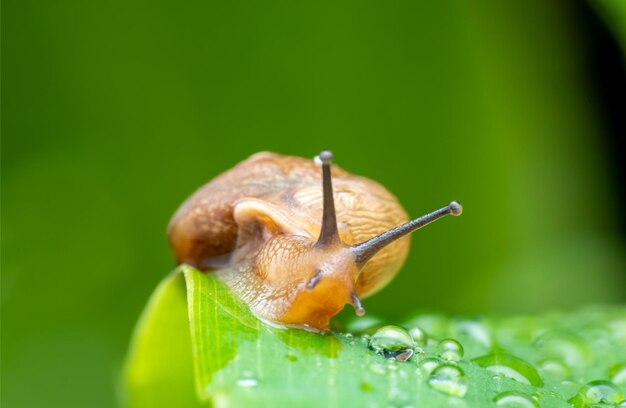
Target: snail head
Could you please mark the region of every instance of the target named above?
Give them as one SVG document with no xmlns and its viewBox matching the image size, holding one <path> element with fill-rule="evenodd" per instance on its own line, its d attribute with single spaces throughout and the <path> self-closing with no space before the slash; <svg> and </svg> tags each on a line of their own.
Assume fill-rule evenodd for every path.
<svg viewBox="0 0 626 408">
<path fill-rule="evenodd" d="M 365 312 L 356 285 L 360 272 L 371 258 L 386 246 L 398 239 L 448 214 L 460 216 L 462 209 L 460 203 L 454 202 L 433 212 L 410 221 L 361 243 L 349 245 L 342 241 L 338 231 L 331 174 L 332 154 L 328 151 L 322 151 L 316 159 L 322 165 L 323 211 L 320 233 L 316 240 L 297 234 L 280 234 L 273 236 L 259 253 L 257 265 L 263 265 L 261 273 L 266 281 L 280 285 L 279 279 L 290 286 L 285 286 L 285 299 L 290 299 L 288 309 L 280 319 L 284 324 L 305 325 L 318 330 L 328 330 L 328 321 L 348 304 L 353 306 L 357 315 L 362 316 Z"/>
</svg>

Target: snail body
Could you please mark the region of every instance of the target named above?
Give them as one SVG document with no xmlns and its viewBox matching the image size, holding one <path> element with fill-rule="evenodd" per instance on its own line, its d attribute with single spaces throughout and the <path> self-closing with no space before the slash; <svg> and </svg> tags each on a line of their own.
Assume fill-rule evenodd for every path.
<svg viewBox="0 0 626 408">
<path fill-rule="evenodd" d="M 189 264 L 201 270 L 213 272 L 247 303 L 255 314 L 266 321 L 327 332 L 330 318 L 350 303 L 359 315 L 365 313 L 360 300 L 383 288 L 396 275 L 406 258 L 409 247 L 408 233 L 448 213 L 460 213 L 460 205 L 453 203 L 424 217 L 408 222 L 407 214 L 394 196 L 379 184 L 366 178 L 352 175 L 331 164 L 332 154 L 323 151 L 319 157 L 322 169 L 312 160 L 263 152 L 254 155 L 207 183 L 190 196 L 175 213 L 168 226 L 169 241 L 178 262 Z"/>
</svg>

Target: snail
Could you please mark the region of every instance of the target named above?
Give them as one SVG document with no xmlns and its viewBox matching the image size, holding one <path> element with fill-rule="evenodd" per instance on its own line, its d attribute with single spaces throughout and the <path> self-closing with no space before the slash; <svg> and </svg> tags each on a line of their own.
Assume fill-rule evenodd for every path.
<svg viewBox="0 0 626 408">
<path fill-rule="evenodd" d="M 348 304 L 352 304 L 357 315 L 362 316 L 366 312 L 360 300 L 382 289 L 397 273 L 407 257 L 409 246 L 409 233 L 449 214 L 457 216 L 463 211 L 461 205 L 455 201 L 431 213 L 409 221 L 406 212 L 395 197 L 377 182 L 351 174 L 332 164 L 332 152 L 323 151 L 313 160 L 264 152 L 255 154 L 201 187 L 179 207 L 168 225 L 169 242 L 178 263 L 187 263 L 203 271 L 213 272 L 247 303 L 255 316 L 270 323 L 322 332 L 329 331 L 329 320 Z"/>
</svg>

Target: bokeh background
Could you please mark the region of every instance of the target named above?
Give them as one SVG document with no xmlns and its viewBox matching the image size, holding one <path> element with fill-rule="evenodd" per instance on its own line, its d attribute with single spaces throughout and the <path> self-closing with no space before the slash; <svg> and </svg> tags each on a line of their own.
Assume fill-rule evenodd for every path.
<svg viewBox="0 0 626 408">
<path fill-rule="evenodd" d="M 164 235 L 168 219 L 185 197 L 201 184 L 259 150 L 311 157 L 323 148 L 333 149 L 338 165 L 379 181 L 396 194 L 413 217 L 457 199 L 465 205 L 462 218 L 447 219 L 414 234 L 411 255 L 403 271 L 385 290 L 365 302 L 369 312 L 393 320 L 418 307 L 453 313 L 521 313 L 571 309 L 589 303 L 625 303 L 626 293 L 624 126 L 625 92 L 626 3 L 620 0 L 590 1 L 473 1 L 469 2 L 271 1 L 263 2 L 73 1 L 4 0 L 2 18 L 2 407 L 108 407 L 116 405 L 116 380 L 134 324 L 153 288 L 174 266 Z"/>
</svg>

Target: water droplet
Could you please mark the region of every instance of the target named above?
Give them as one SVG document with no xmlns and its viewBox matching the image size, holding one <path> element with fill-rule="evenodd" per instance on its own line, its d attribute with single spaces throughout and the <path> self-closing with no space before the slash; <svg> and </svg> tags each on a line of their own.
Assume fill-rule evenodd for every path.
<svg viewBox="0 0 626 408">
<path fill-rule="evenodd" d="M 439 366 L 440 362 L 437 358 L 425 358 L 419 362 L 419 369 L 426 374 L 430 374 Z"/>
<path fill-rule="evenodd" d="M 586 347 L 585 343 L 574 334 L 557 332 L 548 332 L 539 337 L 535 342 L 535 346 L 543 356 L 561 361 L 571 368 L 578 367 L 584 367 L 589 359 L 590 352 Z"/>
<path fill-rule="evenodd" d="M 517 357 L 503 353 L 495 353 L 473 359 L 472 361 L 492 372 L 512 379 L 524 384 L 527 384 L 541 387 L 543 382 L 536 369 L 531 365 L 525 361 Z"/>
<path fill-rule="evenodd" d="M 539 363 L 539 369 L 544 375 L 559 379 L 563 379 L 568 378 L 572 375 L 571 369 L 559 361 L 554 359 L 546 359 Z"/>
<path fill-rule="evenodd" d="M 457 326 L 460 332 L 466 333 L 476 342 L 482 346 L 487 349 L 491 348 L 492 344 L 492 337 L 488 330 L 482 323 L 474 321 L 463 321 L 457 324 Z"/>
<path fill-rule="evenodd" d="M 428 338 L 427 333 L 422 329 L 416 326 L 413 326 L 409 331 L 409 333 L 417 345 L 424 346 L 427 344 Z"/>
<path fill-rule="evenodd" d="M 516 408 L 539 408 L 539 405 L 536 400 L 522 393 L 517 392 L 513 391 L 508 391 L 497 395 L 494 399 L 495 404 L 499 407 Z"/>
<path fill-rule="evenodd" d="M 621 392 L 616 385 L 609 381 L 603 380 L 593 381 L 587 384 L 586 395 L 589 400 L 594 403 L 597 402 L 604 402 L 617 403 L 623 400 L 624 396 Z"/>
<path fill-rule="evenodd" d="M 447 338 L 440 341 L 439 344 L 440 356 L 444 359 L 450 361 L 458 361 L 462 358 L 464 354 L 464 350 L 462 345 L 456 340 L 449 338 Z"/>
<path fill-rule="evenodd" d="M 568 402 L 572 404 L 577 408 L 584 408 L 592 405 L 593 404 L 616 404 L 623 400 L 624 396 L 617 386 L 610 381 L 602 380 L 596 380 L 588 383 L 581 388 L 575 396 L 571 398 Z"/>
<path fill-rule="evenodd" d="M 428 381 L 429 385 L 436 390 L 445 394 L 458 397 L 462 397 L 466 394 L 468 386 L 467 380 L 462 370 L 455 366 L 448 364 L 441 365 L 432 372 Z"/>
<path fill-rule="evenodd" d="M 626 389 L 626 364 L 619 364 L 612 367 L 609 371 L 610 376 L 612 382 L 621 387 Z"/>
<path fill-rule="evenodd" d="M 369 342 L 369 346 L 374 352 L 387 358 L 394 358 L 399 361 L 407 361 L 413 354 L 413 350 L 414 344 L 413 340 L 407 331 L 401 327 L 389 325 L 391 326 L 385 326 L 376 331 L 371 337 Z"/>
<path fill-rule="evenodd" d="M 422 314 L 409 319 L 405 324 L 406 327 L 419 327 L 427 333 L 429 338 L 443 338 L 449 336 L 450 320 L 448 316 L 435 314 Z"/>
<path fill-rule="evenodd" d="M 568 380 L 564 380 L 559 383 L 559 388 L 561 389 L 561 393 L 564 395 L 575 395 L 578 391 L 580 388 L 580 384 L 576 382 Z"/>
<path fill-rule="evenodd" d="M 361 344 L 362 343 L 366 345 L 369 345 L 370 337 L 370 335 L 364 334 L 360 337 Z"/>
</svg>

